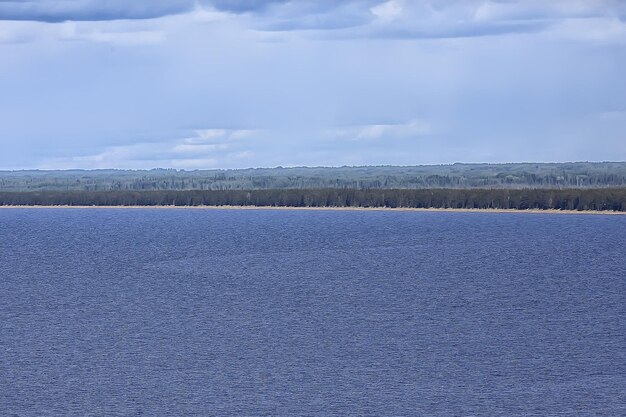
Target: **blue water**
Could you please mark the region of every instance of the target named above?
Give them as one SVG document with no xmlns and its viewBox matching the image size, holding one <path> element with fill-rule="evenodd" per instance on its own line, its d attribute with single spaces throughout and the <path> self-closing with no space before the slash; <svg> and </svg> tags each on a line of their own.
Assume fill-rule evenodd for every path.
<svg viewBox="0 0 626 417">
<path fill-rule="evenodd" d="M 184 416 L 478 416 L 617 416 L 626 414 L 626 216 L 581 215 L 403 212 L 269 211 L 170 209 L 1 209 L 0 214 L 0 416 Z"/>
</svg>

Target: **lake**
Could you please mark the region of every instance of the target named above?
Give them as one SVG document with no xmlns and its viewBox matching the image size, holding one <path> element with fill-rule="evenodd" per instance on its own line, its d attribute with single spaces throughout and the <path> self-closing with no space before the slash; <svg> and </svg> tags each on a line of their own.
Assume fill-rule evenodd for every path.
<svg viewBox="0 0 626 417">
<path fill-rule="evenodd" d="M 144 209 L 17 209 L 0 209 L 0 414 L 10 416 L 175 416 L 433 416 L 626 415 L 626 216 L 548 214 L 290 210 Z"/>
</svg>

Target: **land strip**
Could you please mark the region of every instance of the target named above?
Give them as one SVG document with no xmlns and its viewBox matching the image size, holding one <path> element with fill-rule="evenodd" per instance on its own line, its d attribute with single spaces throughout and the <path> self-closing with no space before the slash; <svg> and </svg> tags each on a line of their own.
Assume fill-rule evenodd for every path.
<svg viewBox="0 0 626 417">
<path fill-rule="evenodd" d="M 452 208 L 406 208 L 398 207 L 394 208 L 386 207 L 300 207 L 278 206 L 235 206 L 231 205 L 215 206 L 204 206 L 200 205 L 194 206 L 154 205 L 152 206 L 105 206 L 83 205 L 0 205 L 0 210 L 7 209 L 85 209 L 111 209 L 150 210 L 154 209 L 158 210 L 167 209 L 190 210 L 243 210 L 254 211 L 258 210 L 313 211 L 359 211 L 406 212 L 433 212 L 456 213 L 503 213 L 552 214 L 585 215 L 626 215 L 626 211 L 570 210 L 540 209 L 527 209 L 523 210 L 513 209 L 474 209 Z"/>
<path fill-rule="evenodd" d="M 254 190 L 223 190 L 149 191 L 80 191 L 0 192 L 0 206 L 134 206 L 151 207 L 155 206 L 226 207 L 274 207 L 346 209 L 450 209 L 473 210 L 544 210 L 587 212 L 626 212 L 626 188 L 575 188 L 571 189 L 423 189 L 417 190 L 395 189 L 292 189 Z"/>
</svg>

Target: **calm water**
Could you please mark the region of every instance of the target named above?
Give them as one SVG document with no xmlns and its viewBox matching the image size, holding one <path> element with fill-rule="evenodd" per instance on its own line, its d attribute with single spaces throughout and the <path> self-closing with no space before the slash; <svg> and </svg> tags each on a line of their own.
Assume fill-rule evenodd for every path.
<svg viewBox="0 0 626 417">
<path fill-rule="evenodd" d="M 108 209 L 4 209 L 0 211 L 0 416 L 38 416 L 83 415 L 208 416 L 429 416 L 626 415 L 626 216 L 539 215 L 474 213 Z"/>
</svg>

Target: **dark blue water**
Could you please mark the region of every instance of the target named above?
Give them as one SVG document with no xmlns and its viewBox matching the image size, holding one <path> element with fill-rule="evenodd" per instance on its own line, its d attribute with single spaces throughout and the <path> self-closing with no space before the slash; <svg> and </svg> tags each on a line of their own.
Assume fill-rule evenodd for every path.
<svg viewBox="0 0 626 417">
<path fill-rule="evenodd" d="M 28 416 L 177 416 L 431 416 L 626 415 L 626 216 L 476 213 L 110 209 L 1 209 L 0 214 L 0 416 Z"/>
</svg>

